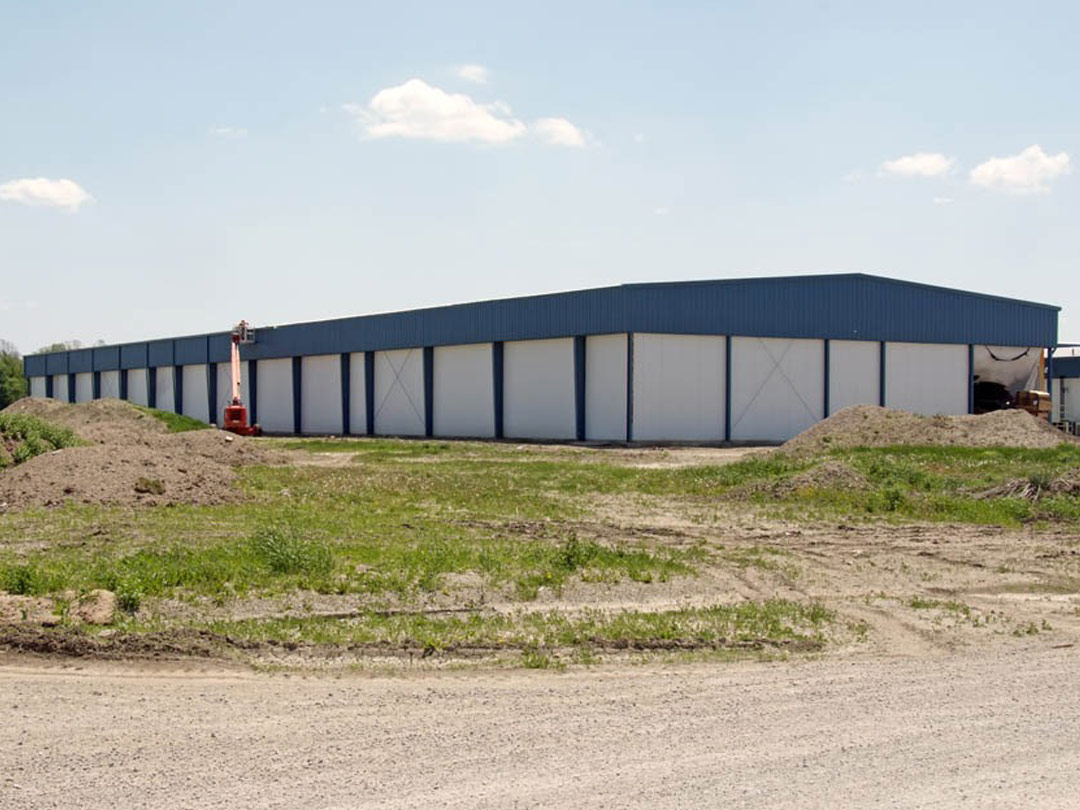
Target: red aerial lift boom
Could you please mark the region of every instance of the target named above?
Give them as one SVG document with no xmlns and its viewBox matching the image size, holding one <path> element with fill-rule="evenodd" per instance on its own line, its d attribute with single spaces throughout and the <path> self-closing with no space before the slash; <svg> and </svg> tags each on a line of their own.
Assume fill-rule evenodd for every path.
<svg viewBox="0 0 1080 810">
<path fill-rule="evenodd" d="M 234 327 L 231 334 L 231 400 L 224 410 L 223 429 L 239 435 L 250 436 L 262 435 L 260 425 L 249 425 L 247 410 L 242 401 L 241 394 L 241 368 L 239 346 L 243 343 L 254 343 L 254 334 L 246 321 L 242 321 Z"/>
</svg>

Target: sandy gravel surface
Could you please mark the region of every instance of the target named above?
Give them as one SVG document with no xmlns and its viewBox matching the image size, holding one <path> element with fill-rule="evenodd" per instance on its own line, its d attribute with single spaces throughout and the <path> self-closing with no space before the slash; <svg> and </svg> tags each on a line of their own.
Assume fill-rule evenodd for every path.
<svg viewBox="0 0 1080 810">
<path fill-rule="evenodd" d="M 1001 648 L 928 658 L 850 658 L 842 660 L 609 668 L 560 674 L 520 672 L 385 678 L 304 678 L 190 670 L 41 667 L 24 658 L 0 665 L 0 808 L 421 808 L 776 808 L 1075 807 L 1080 782 L 1080 650 L 1027 639 Z"/>
</svg>

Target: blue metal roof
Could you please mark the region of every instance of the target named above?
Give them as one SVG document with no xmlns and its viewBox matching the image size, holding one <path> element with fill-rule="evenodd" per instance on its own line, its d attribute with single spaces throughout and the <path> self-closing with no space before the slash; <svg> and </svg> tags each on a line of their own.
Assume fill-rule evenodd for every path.
<svg viewBox="0 0 1080 810">
<path fill-rule="evenodd" d="M 767 278 L 634 284 L 270 327 L 257 327 L 257 343 L 242 347 L 244 359 L 253 359 L 624 332 L 733 335 L 769 337 L 849 339 L 1039 347 L 1056 345 L 1058 307 L 863 274 L 839 274 Z M 229 332 L 220 332 L 93 349 L 94 370 L 126 366 L 145 352 L 151 366 L 228 361 Z M 73 352 L 26 356 L 26 373 L 30 376 L 66 371 Z"/>
</svg>

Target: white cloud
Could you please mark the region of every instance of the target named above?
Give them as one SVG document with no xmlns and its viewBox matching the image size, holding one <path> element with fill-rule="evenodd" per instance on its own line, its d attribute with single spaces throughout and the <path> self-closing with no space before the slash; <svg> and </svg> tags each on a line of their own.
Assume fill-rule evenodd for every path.
<svg viewBox="0 0 1080 810">
<path fill-rule="evenodd" d="M 489 143 L 506 143 L 522 136 L 527 132 L 526 124 L 512 117 L 509 107 L 501 103 L 481 104 L 464 94 L 449 93 L 414 77 L 401 85 L 380 90 L 366 106 L 347 104 L 343 108 L 357 118 L 367 136 L 373 138 L 399 137 L 450 142 L 479 141 Z"/>
<path fill-rule="evenodd" d="M 235 140 L 247 138 L 249 133 L 247 129 L 242 127 L 222 126 L 219 126 L 210 128 L 210 134 L 226 139 L 231 139 Z"/>
<path fill-rule="evenodd" d="M 911 177 L 938 177 L 947 174 L 955 164 L 955 159 L 940 153 L 919 152 L 914 154 L 900 157 L 883 163 L 881 167 L 882 172 L 888 174 Z"/>
<path fill-rule="evenodd" d="M 954 199 L 949 197 L 939 196 L 935 196 L 933 199 L 933 203 L 936 205 L 948 205 L 953 203 Z"/>
<path fill-rule="evenodd" d="M 458 67 L 456 72 L 459 77 L 471 82 L 478 84 L 486 84 L 488 80 L 488 71 L 486 67 L 474 64 L 469 64 Z"/>
<path fill-rule="evenodd" d="M 1049 191 L 1049 181 L 1071 172 L 1071 164 L 1069 155 L 1063 151 L 1053 156 L 1047 155 L 1039 145 L 1033 145 L 1015 155 L 1003 158 L 994 157 L 975 167 L 970 174 L 971 183 L 989 189 L 1022 194 Z"/>
<path fill-rule="evenodd" d="M 661 206 L 663 207 L 656 207 L 653 212 L 656 216 L 666 216 L 669 212 L 669 208 Z"/>
<path fill-rule="evenodd" d="M 587 135 L 565 118 L 542 118 L 534 123 L 532 129 L 543 141 L 551 145 L 574 147 L 584 147 L 587 142 Z"/>
<path fill-rule="evenodd" d="M 31 206 L 50 206 L 76 211 L 82 204 L 92 201 L 93 197 L 87 191 L 70 179 L 24 178 L 9 181 L 0 185 L 0 200 L 15 202 Z"/>
</svg>

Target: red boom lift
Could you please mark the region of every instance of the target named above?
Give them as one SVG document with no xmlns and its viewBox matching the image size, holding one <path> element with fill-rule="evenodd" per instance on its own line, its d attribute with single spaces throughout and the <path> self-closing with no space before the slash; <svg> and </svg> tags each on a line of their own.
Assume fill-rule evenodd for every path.
<svg viewBox="0 0 1080 810">
<path fill-rule="evenodd" d="M 234 327 L 231 334 L 231 381 L 232 391 L 231 402 L 224 410 L 223 429 L 239 435 L 250 436 L 262 435 L 260 425 L 249 425 L 247 410 L 242 401 L 241 394 L 241 370 L 239 346 L 243 343 L 254 343 L 254 333 L 249 327 L 248 323 L 243 320 Z"/>
</svg>

